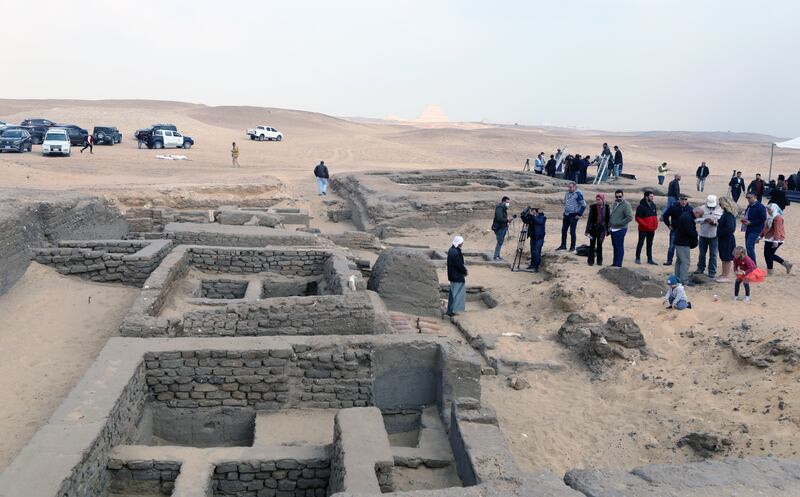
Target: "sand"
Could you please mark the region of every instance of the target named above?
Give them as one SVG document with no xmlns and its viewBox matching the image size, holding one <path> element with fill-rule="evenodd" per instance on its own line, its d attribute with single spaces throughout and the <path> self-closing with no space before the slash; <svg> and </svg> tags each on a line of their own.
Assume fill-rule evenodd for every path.
<svg viewBox="0 0 800 497">
<path fill-rule="evenodd" d="M 548 367 L 522 373 L 532 384 L 531 390 L 511 390 L 502 375 L 483 377 L 483 398 L 496 408 L 504 434 L 522 466 L 562 472 L 571 467 L 632 467 L 650 462 L 679 462 L 698 458 L 687 448 L 676 449 L 675 442 L 689 431 L 702 429 L 728 435 L 734 440 L 731 456 L 796 456 L 800 438 L 800 384 L 797 372 L 780 368 L 759 369 L 736 360 L 724 339 L 746 319 L 756 341 L 777 328 L 800 331 L 788 312 L 800 304 L 800 285 L 779 266 L 775 275 L 753 289 L 752 304 L 732 303 L 732 283 L 689 289 L 694 311 L 664 311 L 659 300 L 627 297 L 576 256 L 553 252 L 559 242 L 560 218 L 551 212 L 544 249 L 548 271 L 560 274 L 558 279 L 488 267 L 471 267 L 468 283 L 488 286 L 501 303 L 494 310 L 471 304 L 461 319 L 480 334 L 496 336 L 496 354 Z M 748 181 L 759 171 L 766 177 L 771 137 L 750 134 L 662 132 L 618 133 L 531 126 L 500 126 L 469 123 L 422 125 L 371 120 L 345 120 L 314 113 L 273 109 L 219 107 L 163 102 L 0 101 L 0 119 L 15 122 L 27 116 L 39 116 L 83 125 L 118 125 L 124 134 L 123 143 L 112 147 L 97 146 L 92 157 L 75 153 L 71 158 L 46 158 L 37 153 L 0 155 L 2 187 L 85 191 L 117 199 L 122 207 L 140 202 L 156 188 L 190 197 L 202 189 L 230 200 L 280 197 L 282 205 L 310 208 L 312 225 L 328 232 L 354 229 L 351 223 L 330 223 L 325 217 L 326 203 L 337 196 L 317 197 L 312 170 L 323 159 L 333 173 L 422 168 L 498 168 L 520 170 L 525 158 L 569 144 L 569 152 L 595 155 L 604 141 L 620 145 L 625 155 L 625 172 L 638 175 L 640 187 L 656 186 L 656 166 L 667 160 L 673 173 L 684 174 L 683 190 L 694 193 L 694 172 L 701 159 L 712 169 L 706 193 L 724 194 L 732 168 L 741 169 Z M 47 365 L 48 377 L 38 385 L 41 398 L 3 397 L 1 436 L 0 468 L 25 441 L 85 369 L 136 293 L 135 289 L 92 285 L 38 270 L 0 300 L 3 307 L 16 298 L 15 324 L 2 324 L 4 368 L 2 392 L 18 392 L 17 382 L 33 380 L 23 371 Z M 619 313 L 635 318 L 656 358 L 624 365 L 602 378 L 594 378 L 580 361 L 553 339 L 568 313 L 552 297 L 558 283 L 576 290 L 578 305 L 605 318 Z M 197 145 L 184 153 L 191 161 L 159 161 L 155 151 L 137 149 L 130 133 L 154 122 L 174 122 Z M 446 248 L 454 234 L 465 235 L 467 249 L 491 250 L 495 242 L 486 222 L 476 221 L 455 229 L 420 231 L 409 237 L 387 240 Z M 59 316 L 63 309 L 48 312 L 52 324 L 18 332 L 28 314 L 40 313 L 47 295 L 61 295 L 78 306 L 90 288 L 98 293 L 91 306 L 81 304 L 72 322 Z M 800 261 L 800 223 L 792 205 L 786 215 L 788 242 L 779 253 L 789 260 Z M 258 124 L 273 125 L 285 134 L 282 142 L 250 142 L 243 131 Z M 776 155 L 774 175 L 798 170 L 799 153 L 782 151 Z M 667 233 L 661 225 L 655 237 L 656 260 L 664 262 Z M 633 224 L 626 239 L 626 265 L 632 266 L 636 235 Z M 230 142 L 240 145 L 242 168 L 230 168 Z M 671 268 L 640 266 L 663 280 Z M 100 315 L 89 315 L 96 307 L 103 297 L 110 302 Z M 503 257 L 513 258 L 513 241 L 504 247 Z M 594 197 L 591 186 L 582 187 L 587 200 Z M 80 288 L 82 292 L 58 292 L 52 288 Z M 501 332 L 521 333 L 522 338 L 502 337 Z M 37 288 L 37 296 L 24 295 L 24 288 Z M 604 255 L 611 261 L 610 240 Z M 512 199 L 512 212 L 522 210 Z"/>
<path fill-rule="evenodd" d="M 111 335 L 116 333 L 116 328 L 138 294 L 138 289 L 119 285 L 99 284 L 60 275 L 53 269 L 32 263 L 24 275 L 10 291 L 0 297 L 0 390 L 2 397 L 0 404 L 0 471 L 5 468 L 38 428 L 42 426 L 89 366 Z"/>
</svg>

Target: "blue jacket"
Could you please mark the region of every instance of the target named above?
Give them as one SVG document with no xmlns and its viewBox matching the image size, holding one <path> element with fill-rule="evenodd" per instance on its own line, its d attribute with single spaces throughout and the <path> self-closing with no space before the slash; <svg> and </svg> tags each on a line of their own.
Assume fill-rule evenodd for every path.
<svg viewBox="0 0 800 497">
<path fill-rule="evenodd" d="M 545 225 L 547 218 L 541 211 L 538 215 L 531 215 L 527 217 L 527 220 L 523 220 L 528 223 L 528 237 L 535 240 L 544 239 L 546 232 Z"/>
<path fill-rule="evenodd" d="M 747 225 L 746 234 L 749 234 L 754 232 L 760 235 L 763 229 L 767 216 L 765 206 L 760 202 L 756 201 L 746 209 L 745 218 L 751 223 Z"/>
</svg>

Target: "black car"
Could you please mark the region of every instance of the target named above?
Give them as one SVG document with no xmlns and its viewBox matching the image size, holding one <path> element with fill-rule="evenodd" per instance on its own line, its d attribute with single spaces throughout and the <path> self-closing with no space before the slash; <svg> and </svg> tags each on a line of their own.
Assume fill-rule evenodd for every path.
<svg viewBox="0 0 800 497">
<path fill-rule="evenodd" d="M 56 125 L 54 122 L 43 118 L 27 118 L 20 123 L 20 126 L 26 129 L 30 133 L 33 144 L 41 144 L 48 129 Z"/>
<path fill-rule="evenodd" d="M 30 152 L 32 148 L 32 142 L 30 133 L 26 129 L 14 127 L 16 128 L 6 129 L 0 133 L 0 151 L 4 152 L 9 151 L 23 152 L 27 151 Z"/>
<path fill-rule="evenodd" d="M 121 142 L 122 135 L 116 127 L 108 126 L 95 126 L 92 134 L 95 144 L 106 144 L 113 145 Z"/>
<path fill-rule="evenodd" d="M 141 148 L 143 144 L 148 148 L 153 148 L 152 138 L 155 131 L 162 130 L 177 131 L 177 127 L 172 124 L 154 124 L 149 127 L 138 129 L 134 134 L 134 138 L 136 138 L 138 143 L 138 148 Z"/>
<path fill-rule="evenodd" d="M 59 124 L 54 127 L 65 129 L 68 133 L 70 140 L 70 144 L 73 146 L 80 146 L 84 145 L 87 141 L 89 135 L 88 130 L 84 129 L 79 126 L 72 124 Z"/>
</svg>

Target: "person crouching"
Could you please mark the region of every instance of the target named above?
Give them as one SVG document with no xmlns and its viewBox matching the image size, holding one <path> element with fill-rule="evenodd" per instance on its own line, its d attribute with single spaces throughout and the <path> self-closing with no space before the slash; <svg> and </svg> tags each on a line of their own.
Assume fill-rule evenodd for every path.
<svg viewBox="0 0 800 497">
<path fill-rule="evenodd" d="M 668 288 L 664 297 L 665 305 L 667 309 L 674 309 L 678 310 L 691 309 L 693 305 L 688 300 L 684 287 L 675 275 L 671 275 L 667 280 Z"/>
<path fill-rule="evenodd" d="M 447 316 L 454 316 L 465 310 L 465 300 L 466 296 L 465 279 L 468 272 L 465 266 L 464 259 L 461 249 L 464 239 L 460 236 L 455 236 L 447 255 L 447 267 L 448 279 L 450 283 L 450 289 L 448 297 Z"/>
</svg>

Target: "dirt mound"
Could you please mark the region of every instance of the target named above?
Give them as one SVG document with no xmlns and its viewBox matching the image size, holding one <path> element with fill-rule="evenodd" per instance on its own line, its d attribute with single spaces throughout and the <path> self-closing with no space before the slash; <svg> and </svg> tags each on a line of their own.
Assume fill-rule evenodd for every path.
<svg viewBox="0 0 800 497">
<path fill-rule="evenodd" d="M 626 268 L 604 267 L 598 272 L 604 278 L 617 286 L 626 293 L 637 298 L 655 298 L 663 296 L 665 285 L 651 277 L 648 273 L 640 270 L 634 270 Z"/>
<path fill-rule="evenodd" d="M 644 338 L 638 326 L 631 318 L 616 316 L 609 318 L 605 324 L 601 324 L 597 316 L 590 313 L 571 313 L 558 331 L 558 340 L 568 348 L 574 350 L 592 372 L 597 373 L 602 373 L 613 367 L 617 359 L 632 360 L 640 354 L 646 353 Z"/>
<path fill-rule="evenodd" d="M 722 341 L 724 345 L 730 346 L 733 353 L 740 361 L 761 368 L 773 368 L 782 367 L 788 371 L 794 371 L 800 362 L 800 339 L 797 335 L 796 330 L 791 330 L 787 328 L 776 329 L 771 331 L 756 333 L 747 321 L 743 321 L 739 326 L 733 328 L 727 340 Z"/>
</svg>

